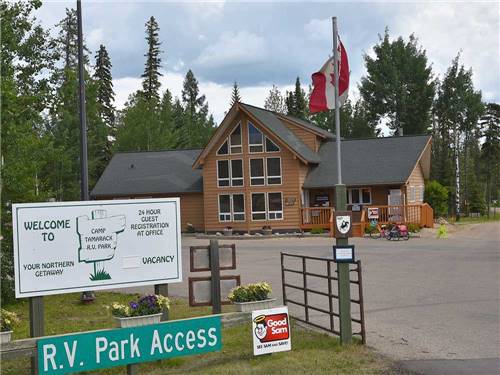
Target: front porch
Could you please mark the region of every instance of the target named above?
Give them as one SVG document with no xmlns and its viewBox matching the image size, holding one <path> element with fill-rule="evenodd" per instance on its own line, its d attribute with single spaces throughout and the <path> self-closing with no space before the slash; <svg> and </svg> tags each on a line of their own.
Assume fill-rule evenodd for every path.
<svg viewBox="0 0 500 375">
<path fill-rule="evenodd" d="M 368 215 L 368 208 L 378 208 L 379 217 L 376 221 L 380 224 L 398 223 L 399 224 L 413 224 L 422 227 L 433 227 L 433 209 L 426 203 L 421 204 L 393 205 L 365 205 L 358 211 L 353 211 L 353 236 L 358 237 L 363 235 L 366 227 L 370 222 Z M 333 221 L 334 207 L 301 207 L 301 222 L 300 226 L 302 230 L 310 230 L 316 228 L 327 230 L 333 235 L 334 226 Z M 347 207 L 352 209 L 352 205 Z"/>
</svg>

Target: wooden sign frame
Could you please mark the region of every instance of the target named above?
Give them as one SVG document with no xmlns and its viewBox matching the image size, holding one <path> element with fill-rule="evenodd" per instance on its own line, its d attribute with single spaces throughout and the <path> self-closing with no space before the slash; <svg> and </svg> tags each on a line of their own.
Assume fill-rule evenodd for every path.
<svg viewBox="0 0 500 375">
<path fill-rule="evenodd" d="M 211 270 L 210 255 L 210 246 L 190 246 L 190 272 L 202 272 Z M 225 249 L 230 248 L 232 255 L 232 262 L 231 266 L 219 266 L 219 270 L 232 270 L 236 269 L 236 249 L 235 244 L 223 244 L 218 246 L 219 250 L 219 261 L 220 259 L 220 248 Z M 208 267 L 196 267 L 194 259 L 194 253 L 198 250 L 206 250 L 209 261 Z"/>
<path fill-rule="evenodd" d="M 193 283 L 201 281 L 207 281 L 211 282 L 212 278 L 211 276 L 206 276 L 202 277 L 188 277 L 189 293 L 189 306 L 195 307 L 196 306 L 212 306 L 212 301 L 208 302 L 196 302 L 194 294 L 194 288 Z M 241 280 L 240 275 L 226 275 L 224 276 L 220 276 L 220 280 L 236 280 L 236 286 L 241 286 Z M 222 298 L 224 296 L 221 296 L 221 304 L 224 305 L 228 305 L 233 303 L 227 299 Z"/>
</svg>

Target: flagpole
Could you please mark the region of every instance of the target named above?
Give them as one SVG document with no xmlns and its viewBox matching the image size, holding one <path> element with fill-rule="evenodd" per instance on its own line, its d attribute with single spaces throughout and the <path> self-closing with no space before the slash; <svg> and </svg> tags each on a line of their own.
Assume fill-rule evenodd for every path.
<svg viewBox="0 0 500 375">
<path fill-rule="evenodd" d="M 335 117 L 334 115 L 336 134 L 337 158 L 337 184 L 342 186 L 341 159 L 340 124 L 339 94 L 339 66 L 338 39 L 337 18 L 332 16 L 333 36 L 333 44 L 334 66 L 334 91 Z"/>
<path fill-rule="evenodd" d="M 334 88 L 335 120 L 337 155 L 337 183 L 335 186 L 335 208 L 336 214 L 341 214 L 342 210 L 347 215 L 347 203 L 346 186 L 342 184 L 341 161 L 341 144 L 340 121 L 339 84 L 339 62 L 338 39 L 337 21 L 336 17 L 332 17 L 333 33 L 334 76 Z M 350 291 L 350 268 L 349 263 L 337 263 L 338 288 L 339 304 L 340 328 L 340 334 L 341 344 L 350 344 L 352 340 L 351 302 Z M 348 238 L 340 238 L 336 234 L 336 247 L 344 247 L 348 245 Z"/>
</svg>

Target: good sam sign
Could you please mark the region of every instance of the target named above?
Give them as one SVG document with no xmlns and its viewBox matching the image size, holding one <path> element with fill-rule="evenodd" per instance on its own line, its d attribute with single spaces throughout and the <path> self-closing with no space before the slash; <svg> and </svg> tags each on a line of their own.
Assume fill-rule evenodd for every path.
<svg viewBox="0 0 500 375">
<path fill-rule="evenodd" d="M 257 310 L 252 312 L 253 341 L 254 347 L 254 355 L 259 355 L 291 350 L 291 339 L 289 318 L 287 306 L 282 307 L 264 310 Z"/>
<path fill-rule="evenodd" d="M 153 199 L 47 203 L 13 204 L 13 221 L 16 297 L 28 297 L 88 290 L 97 290 L 113 288 L 177 282 L 182 281 L 180 229 L 180 211 L 178 198 Z"/>
</svg>

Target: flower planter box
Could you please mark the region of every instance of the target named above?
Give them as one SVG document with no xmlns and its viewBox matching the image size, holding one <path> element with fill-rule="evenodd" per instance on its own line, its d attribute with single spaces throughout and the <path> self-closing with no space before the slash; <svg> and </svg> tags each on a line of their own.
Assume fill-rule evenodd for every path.
<svg viewBox="0 0 500 375">
<path fill-rule="evenodd" d="M 263 229 L 262 232 L 263 235 L 267 235 L 268 236 L 273 234 L 272 229 Z"/>
<path fill-rule="evenodd" d="M 133 327 L 146 325 L 160 323 L 160 318 L 161 320 L 162 312 L 157 314 L 147 315 L 142 316 L 126 317 L 115 317 L 115 320 L 118 322 L 120 327 L 123 328 Z"/>
<path fill-rule="evenodd" d="M 239 312 L 250 312 L 256 310 L 266 309 L 271 308 L 273 307 L 276 300 L 275 298 L 271 298 L 273 299 L 268 299 L 259 301 L 241 302 L 236 302 L 232 303 L 236 306 L 236 310 Z"/>
<path fill-rule="evenodd" d="M 0 333 L 0 343 L 2 344 L 7 343 L 11 341 L 11 336 L 13 331 L 4 331 Z"/>
<path fill-rule="evenodd" d="M 224 229 L 223 232 L 224 236 L 231 236 L 233 234 L 233 230 L 231 229 Z"/>
</svg>

